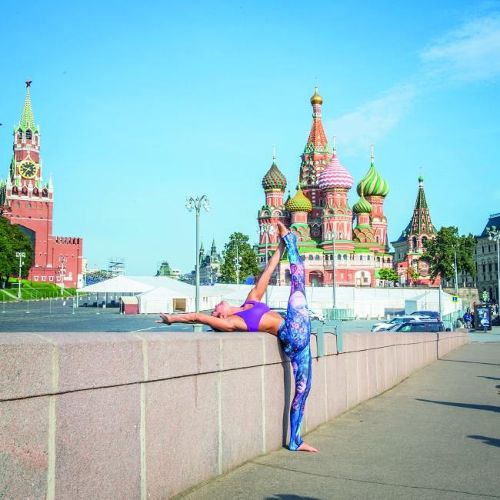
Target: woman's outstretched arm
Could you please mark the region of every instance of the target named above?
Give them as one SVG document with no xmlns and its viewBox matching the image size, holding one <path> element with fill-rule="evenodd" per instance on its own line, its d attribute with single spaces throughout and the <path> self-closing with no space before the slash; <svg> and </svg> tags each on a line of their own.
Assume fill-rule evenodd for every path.
<svg viewBox="0 0 500 500">
<path fill-rule="evenodd" d="M 190 324 L 199 323 L 207 325 L 213 328 L 214 330 L 230 332 L 231 331 L 235 331 L 234 323 L 228 318 L 220 318 L 201 313 L 192 312 L 194 313 L 170 314 L 160 313 L 161 320 L 157 323 L 165 323 L 169 325 L 176 323 L 186 323 Z"/>
</svg>

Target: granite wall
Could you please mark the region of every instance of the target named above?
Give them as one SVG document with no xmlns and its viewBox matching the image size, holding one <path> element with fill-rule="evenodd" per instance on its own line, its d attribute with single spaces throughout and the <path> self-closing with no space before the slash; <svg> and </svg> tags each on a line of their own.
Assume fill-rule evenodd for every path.
<svg viewBox="0 0 500 500">
<path fill-rule="evenodd" d="M 293 378 L 288 361 L 283 357 L 276 338 L 267 334 L 230 333 L 44 334 L 0 334 L 0 498 L 119 499 L 167 498 L 262 454 L 278 449 L 287 442 L 288 410 Z M 344 334 L 343 353 L 336 353 L 336 336 L 325 334 L 325 356 L 317 357 L 316 337 L 312 339 L 313 361 L 313 386 L 308 400 L 303 431 L 307 432 L 362 402 L 391 388 L 415 371 L 469 341 L 465 331 L 438 334 Z"/>
</svg>

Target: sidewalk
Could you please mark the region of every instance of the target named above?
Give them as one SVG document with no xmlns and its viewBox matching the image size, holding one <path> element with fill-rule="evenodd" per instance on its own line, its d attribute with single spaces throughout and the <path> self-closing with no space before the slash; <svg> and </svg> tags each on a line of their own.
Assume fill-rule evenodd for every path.
<svg viewBox="0 0 500 500">
<path fill-rule="evenodd" d="M 320 427 L 306 437 L 307 441 L 321 450 L 318 454 L 293 453 L 284 449 L 251 461 L 238 469 L 182 496 L 191 499 L 311 499 L 445 499 L 500 498 L 500 343 L 475 343 L 463 347 L 415 374 L 395 388 Z"/>
</svg>

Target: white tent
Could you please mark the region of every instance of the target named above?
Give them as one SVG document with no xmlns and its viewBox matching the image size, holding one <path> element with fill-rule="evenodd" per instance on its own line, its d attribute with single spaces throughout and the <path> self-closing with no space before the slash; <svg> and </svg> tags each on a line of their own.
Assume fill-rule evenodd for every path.
<svg viewBox="0 0 500 500">
<path fill-rule="evenodd" d="M 183 310 L 180 305 L 184 305 L 187 311 L 192 309 L 190 307 L 191 298 L 186 294 L 177 293 L 165 287 L 157 287 L 141 294 L 138 296 L 139 304 L 139 313 L 144 314 L 157 314 L 161 312 L 170 313 L 174 312 L 175 308 Z"/>
<path fill-rule="evenodd" d="M 171 312 L 178 310 L 195 311 L 195 286 L 173 279 L 165 277 L 133 276 L 120 276 L 78 289 L 78 294 L 90 294 L 90 302 L 98 303 L 103 302 L 108 303 L 112 300 L 118 301 L 122 295 L 137 295 L 139 300 L 139 313 L 156 314 L 163 312 Z M 205 286 L 200 288 L 200 310 L 212 309 L 221 299 L 221 292 L 214 287 Z"/>
<path fill-rule="evenodd" d="M 124 276 L 119 276 L 117 277 L 106 280 L 90 285 L 84 287 L 78 290 L 81 293 L 140 293 L 152 288 L 151 286 L 144 283 L 139 282 L 134 279 Z"/>
</svg>

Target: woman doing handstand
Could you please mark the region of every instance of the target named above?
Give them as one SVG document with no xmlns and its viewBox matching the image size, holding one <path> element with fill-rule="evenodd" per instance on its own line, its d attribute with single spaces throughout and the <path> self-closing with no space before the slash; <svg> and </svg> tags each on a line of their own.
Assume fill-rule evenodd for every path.
<svg viewBox="0 0 500 500">
<path fill-rule="evenodd" d="M 290 438 L 289 449 L 293 451 L 302 451 L 317 452 L 318 450 L 303 441 L 300 434 L 305 405 L 311 386 L 312 377 L 310 343 L 311 327 L 305 292 L 304 273 L 304 265 L 298 251 L 296 236 L 288 230 L 282 223 L 278 222 L 278 230 L 282 240 L 259 279 L 241 307 L 232 307 L 224 300 L 216 306 L 212 315 L 200 313 L 170 314 L 160 314 L 163 322 L 168 324 L 177 323 L 200 323 L 208 325 L 219 331 L 233 331 L 266 332 L 277 336 L 280 340 L 284 351 L 291 360 L 295 381 L 295 393 L 290 410 Z M 277 312 L 271 311 L 267 305 L 261 302 L 272 275 L 279 262 L 285 245 L 287 250 L 290 265 L 291 289 L 286 316 L 284 320 Z"/>
</svg>

